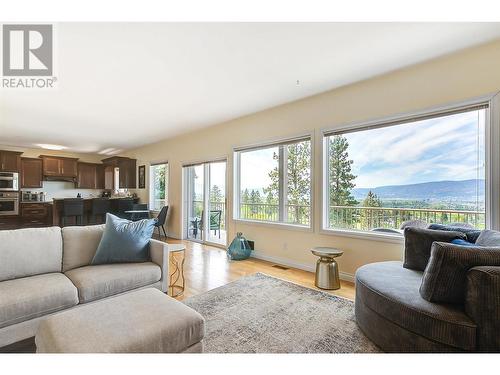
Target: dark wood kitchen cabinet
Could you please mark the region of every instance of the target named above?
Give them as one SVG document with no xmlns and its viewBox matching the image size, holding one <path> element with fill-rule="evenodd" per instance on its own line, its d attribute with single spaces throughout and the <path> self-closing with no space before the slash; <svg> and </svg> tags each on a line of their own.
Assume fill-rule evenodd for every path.
<svg viewBox="0 0 500 375">
<path fill-rule="evenodd" d="M 21 223 L 22 227 L 36 227 L 51 226 L 51 218 L 52 204 L 48 203 L 40 202 L 36 203 L 35 202 L 31 203 L 20 203 L 20 211 Z"/>
<path fill-rule="evenodd" d="M 126 188 L 136 188 L 136 159 L 128 159 L 126 160 L 122 160 L 118 163 L 119 171 L 119 186 L 121 189 Z"/>
<path fill-rule="evenodd" d="M 127 189 L 136 188 L 136 159 L 133 159 L 125 157 L 113 157 L 102 160 L 105 166 L 105 179 L 106 188 L 107 190 L 112 184 L 114 189 L 118 188 L 123 189 Z M 118 187 L 114 186 L 114 168 L 119 168 L 119 177 L 118 179 L 119 183 Z"/>
<path fill-rule="evenodd" d="M 43 174 L 44 177 L 56 177 L 77 178 L 77 158 L 57 157 L 56 156 L 40 155 L 41 160 L 42 158 Z"/>
<path fill-rule="evenodd" d="M 7 230 L 18 229 L 19 227 L 19 216 L 15 215 L 11 215 L 13 216 L 0 216 L 0 230 Z"/>
<path fill-rule="evenodd" d="M 42 160 L 38 158 L 21 158 L 21 188 L 43 188 Z"/>
<path fill-rule="evenodd" d="M 94 163 L 78 162 L 77 168 L 78 170 L 76 186 L 77 188 L 96 189 L 104 189 L 104 170 L 102 165 Z"/>
<path fill-rule="evenodd" d="M 0 150 L 0 172 L 20 172 L 21 166 L 21 156 L 22 152 L 6 151 Z"/>
</svg>

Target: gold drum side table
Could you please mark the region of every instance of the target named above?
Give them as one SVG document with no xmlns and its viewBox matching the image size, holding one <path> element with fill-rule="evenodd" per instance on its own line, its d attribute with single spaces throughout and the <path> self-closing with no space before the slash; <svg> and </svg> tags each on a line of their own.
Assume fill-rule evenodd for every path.
<svg viewBox="0 0 500 375">
<path fill-rule="evenodd" d="M 321 289 L 331 290 L 340 289 L 340 283 L 338 265 L 335 259 L 343 254 L 343 251 L 334 248 L 326 247 L 315 247 L 310 251 L 315 255 L 320 257 L 317 262 L 316 266 L 315 281 L 315 286 Z"/>
<path fill-rule="evenodd" d="M 175 297 L 179 296 L 183 294 L 185 289 L 184 265 L 185 259 L 185 251 L 186 247 L 182 244 L 168 244 L 169 254 L 170 271 L 169 282 L 169 293 L 171 297 Z"/>
</svg>

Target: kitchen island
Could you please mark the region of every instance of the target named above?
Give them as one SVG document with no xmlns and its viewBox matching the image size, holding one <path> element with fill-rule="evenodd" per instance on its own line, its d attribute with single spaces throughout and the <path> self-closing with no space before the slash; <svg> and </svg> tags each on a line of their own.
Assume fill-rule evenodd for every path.
<svg viewBox="0 0 500 375">
<path fill-rule="evenodd" d="M 52 202 L 52 225 L 57 226 L 64 227 L 62 220 L 63 212 L 63 202 L 65 198 L 54 198 Z M 84 206 L 84 213 L 82 222 L 84 226 L 85 225 L 101 224 L 104 222 L 98 219 L 96 220 L 91 216 L 92 210 L 92 202 L 94 198 L 82 198 Z M 105 198 L 110 200 L 110 212 L 117 212 L 118 201 L 121 199 L 131 199 L 129 198 Z M 75 218 L 70 218 L 66 220 L 66 226 L 72 225 L 76 225 L 76 222 Z M 133 198 L 134 203 L 138 203 L 140 199 L 136 198 Z"/>
</svg>

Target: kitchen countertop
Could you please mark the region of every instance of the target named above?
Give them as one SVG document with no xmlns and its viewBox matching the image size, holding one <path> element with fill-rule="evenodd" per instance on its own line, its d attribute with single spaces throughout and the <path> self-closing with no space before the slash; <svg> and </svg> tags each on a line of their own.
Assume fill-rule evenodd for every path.
<svg viewBox="0 0 500 375">
<path fill-rule="evenodd" d="M 22 201 L 19 203 L 24 204 L 51 204 L 54 202 L 50 201 Z"/>
</svg>

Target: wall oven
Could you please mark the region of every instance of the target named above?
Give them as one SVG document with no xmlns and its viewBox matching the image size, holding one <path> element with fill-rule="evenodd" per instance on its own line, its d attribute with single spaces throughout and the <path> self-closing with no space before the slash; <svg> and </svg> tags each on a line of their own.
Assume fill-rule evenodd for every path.
<svg viewBox="0 0 500 375">
<path fill-rule="evenodd" d="M 0 172 L 0 191 L 18 191 L 19 189 L 19 174 L 14 172 Z"/>
<path fill-rule="evenodd" d="M 0 216 L 11 215 L 19 215 L 19 193 L 15 192 L 4 192 L 0 191 Z"/>
</svg>

